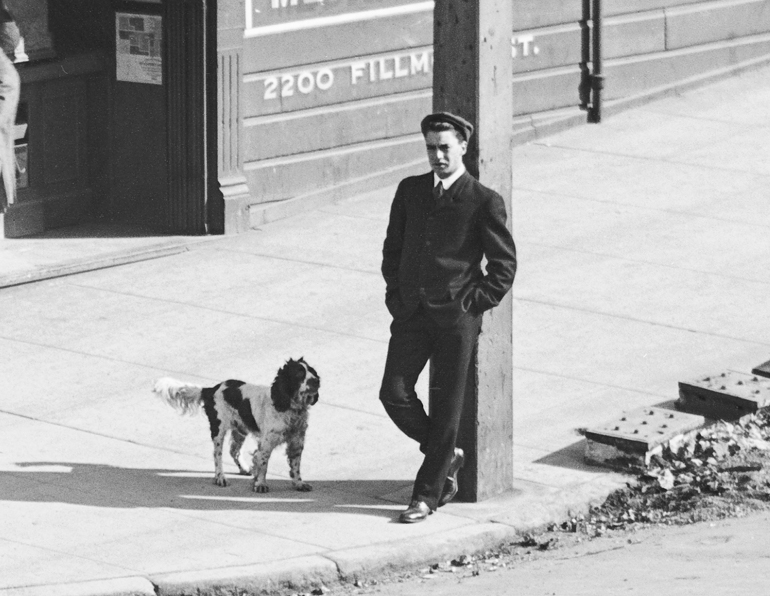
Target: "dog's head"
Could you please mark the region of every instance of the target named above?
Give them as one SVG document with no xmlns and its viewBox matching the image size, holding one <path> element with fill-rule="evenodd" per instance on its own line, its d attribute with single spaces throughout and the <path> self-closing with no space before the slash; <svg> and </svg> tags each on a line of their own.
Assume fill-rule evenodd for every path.
<svg viewBox="0 0 770 596">
<path fill-rule="evenodd" d="M 304 410 L 318 402 L 320 383 L 320 378 L 315 369 L 310 366 L 302 357 L 298 360 L 290 359 L 278 372 L 271 388 L 271 395 L 274 406 L 278 412 L 283 412 L 289 409 L 298 410 Z"/>
</svg>

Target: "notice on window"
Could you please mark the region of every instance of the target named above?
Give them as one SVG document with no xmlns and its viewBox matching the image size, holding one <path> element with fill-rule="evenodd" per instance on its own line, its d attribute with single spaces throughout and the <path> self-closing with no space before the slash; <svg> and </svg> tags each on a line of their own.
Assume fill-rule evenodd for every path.
<svg viewBox="0 0 770 596">
<path fill-rule="evenodd" d="M 126 13 L 116 13 L 116 74 L 117 80 L 130 82 L 162 85 L 162 17 L 158 16 Z"/>
</svg>

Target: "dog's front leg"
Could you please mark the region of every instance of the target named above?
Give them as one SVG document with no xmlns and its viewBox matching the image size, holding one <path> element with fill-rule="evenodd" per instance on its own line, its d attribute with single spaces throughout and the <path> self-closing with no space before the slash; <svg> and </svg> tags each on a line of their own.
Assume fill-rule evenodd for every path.
<svg viewBox="0 0 770 596">
<path fill-rule="evenodd" d="M 219 486 L 223 487 L 227 487 L 227 481 L 223 469 L 222 454 L 223 456 L 223 446 L 226 433 L 222 432 L 213 438 L 215 467 L 215 472 L 214 483 Z"/>
<path fill-rule="evenodd" d="M 304 446 L 304 436 L 291 438 L 287 445 L 287 456 L 290 468 L 290 474 L 294 488 L 299 491 L 312 491 L 312 486 L 302 480 L 300 470 L 301 458 Z"/>
<path fill-rule="evenodd" d="M 253 455 L 253 470 L 254 476 L 253 491 L 259 493 L 265 493 L 270 490 L 266 482 L 266 477 L 269 459 L 273 450 L 280 442 L 280 436 L 267 435 L 260 438 L 258 447 Z"/>
</svg>

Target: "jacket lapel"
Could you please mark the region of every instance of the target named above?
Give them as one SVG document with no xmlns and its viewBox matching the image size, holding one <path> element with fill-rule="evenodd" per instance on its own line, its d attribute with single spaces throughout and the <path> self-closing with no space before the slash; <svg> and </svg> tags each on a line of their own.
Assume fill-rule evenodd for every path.
<svg viewBox="0 0 770 596">
<path fill-rule="evenodd" d="M 463 196 L 463 192 L 470 176 L 466 171 L 457 181 L 447 190 L 445 190 L 440 202 L 440 206 L 447 206 L 454 202 L 462 200 Z"/>
</svg>

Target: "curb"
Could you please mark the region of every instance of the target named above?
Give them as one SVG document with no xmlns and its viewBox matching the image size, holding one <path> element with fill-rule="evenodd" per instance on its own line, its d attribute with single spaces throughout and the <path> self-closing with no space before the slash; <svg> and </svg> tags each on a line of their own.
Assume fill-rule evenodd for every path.
<svg viewBox="0 0 770 596">
<path fill-rule="evenodd" d="M 519 535 L 529 532 L 536 531 L 554 523 L 560 523 L 577 514 L 587 512 L 591 507 L 602 504 L 613 491 L 625 487 L 631 476 L 604 468 L 597 468 L 605 471 L 599 477 L 572 489 L 547 496 L 535 493 L 518 502 L 516 509 L 502 515 L 497 515 L 492 518 L 493 522 L 508 525 L 515 528 Z"/>
<path fill-rule="evenodd" d="M 519 533 L 509 525 L 490 522 L 484 522 L 463 527 L 453 530 L 416 538 L 336 551 L 325 555 L 335 562 L 339 570 L 339 579 L 346 581 L 353 580 L 372 573 L 417 566 L 487 549 L 513 538 Z"/>
<path fill-rule="evenodd" d="M 127 577 L 121 578 L 61 584 L 54 584 L 14 588 L 0 588 L 0 596 L 157 596 L 154 585 L 147 579 L 143 577 Z"/>
<path fill-rule="evenodd" d="M 266 594 L 281 590 L 303 590 L 349 582 L 380 573 L 406 570 L 493 548 L 518 538 L 523 534 L 563 520 L 603 500 L 613 490 L 626 483 L 626 476 L 609 473 L 566 493 L 535 494 L 525 503 L 517 502 L 517 507 L 496 516 L 490 521 L 470 521 L 468 525 L 423 536 L 277 561 L 239 566 L 154 574 L 144 577 L 131 577 L 73 583 L 10 588 L 0 588 L 0 596 L 194 596 L 243 593 Z M 461 509 L 455 514 L 463 518 Z"/>
<path fill-rule="evenodd" d="M 189 242 L 176 243 L 176 242 L 114 252 L 100 257 L 79 259 L 52 266 L 44 266 L 34 270 L 13 274 L 0 275 L 0 288 L 9 287 L 96 270 L 103 269 L 148 260 L 175 255 L 189 250 Z"/>
<path fill-rule="evenodd" d="M 337 567 L 332 561 L 319 555 L 312 555 L 293 559 L 251 565 L 154 575 L 149 578 L 157 587 L 157 594 L 164 596 L 186 596 L 204 593 L 216 594 L 229 593 L 235 594 L 268 592 L 284 588 L 299 589 L 315 585 L 336 583 L 338 579 Z"/>
</svg>

